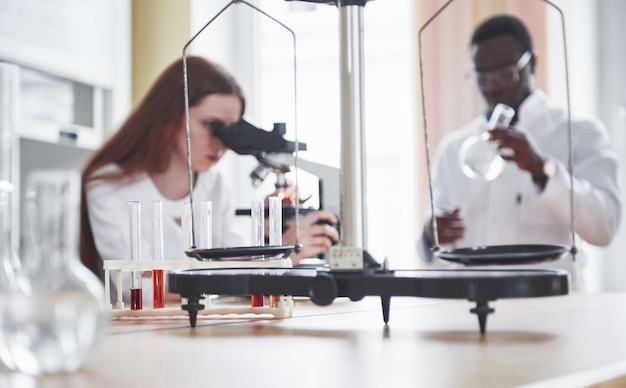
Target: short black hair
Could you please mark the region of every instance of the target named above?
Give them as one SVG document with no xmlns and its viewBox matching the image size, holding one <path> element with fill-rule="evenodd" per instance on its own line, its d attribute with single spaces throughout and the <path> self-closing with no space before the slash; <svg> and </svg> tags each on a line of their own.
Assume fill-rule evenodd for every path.
<svg viewBox="0 0 626 388">
<path fill-rule="evenodd" d="M 475 31 L 471 40 L 471 46 L 492 38 L 503 35 L 512 35 L 520 44 L 522 51 L 528 51 L 532 52 L 532 41 L 529 33 L 523 22 L 518 18 L 508 15 L 499 15 L 490 18 L 482 22 L 480 26 Z"/>
</svg>

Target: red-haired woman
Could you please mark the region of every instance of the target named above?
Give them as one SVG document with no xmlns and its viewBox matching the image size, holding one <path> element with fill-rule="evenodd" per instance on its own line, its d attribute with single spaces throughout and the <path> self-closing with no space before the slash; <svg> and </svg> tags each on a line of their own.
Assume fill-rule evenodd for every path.
<svg viewBox="0 0 626 388">
<path fill-rule="evenodd" d="M 182 58 L 167 67 L 119 129 L 87 162 L 82 172 L 80 248 L 82 262 L 102 279 L 103 260 L 129 259 L 128 201 L 144 201 L 142 228 L 142 250 L 145 256 L 151 252 L 149 204 L 156 200 L 162 201 L 165 244 L 164 256 L 166 260 L 185 259 L 180 221 L 184 202 L 189 202 L 189 193 Z M 235 78 L 219 65 L 200 57 L 190 56 L 187 60 L 190 127 L 194 201 L 211 200 L 213 204 L 213 247 L 243 246 L 234 224 L 233 195 L 226 181 L 217 169 L 212 169 L 227 150 L 222 142 L 212 134 L 217 124 L 231 125 L 239 121 L 245 111 L 245 99 L 241 88 Z M 337 230 L 323 223 L 337 224 L 334 215 L 323 211 L 310 213 L 301 219 L 299 232 L 303 250 L 291 256 L 295 265 L 301 258 L 313 257 L 326 252 L 338 237 Z M 293 244 L 293 231 L 287 230 L 284 235 L 284 244 Z"/>
</svg>

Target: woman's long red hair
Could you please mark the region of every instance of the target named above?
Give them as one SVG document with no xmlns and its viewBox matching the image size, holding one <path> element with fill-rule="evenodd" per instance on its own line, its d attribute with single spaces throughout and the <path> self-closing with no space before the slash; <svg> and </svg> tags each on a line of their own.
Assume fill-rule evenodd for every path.
<svg viewBox="0 0 626 388">
<path fill-rule="evenodd" d="M 86 188 L 90 181 L 98 179 L 114 182 L 121 182 L 131 180 L 141 174 L 162 171 L 169 166 L 173 145 L 184 126 L 184 99 L 183 63 L 182 58 L 166 68 L 121 126 L 106 142 L 101 148 L 92 155 L 83 168 L 81 188 L 79 252 L 82 263 L 102 279 L 103 277 L 102 260 L 96 248 L 92 229 L 90 225 L 86 195 Z M 209 94 L 233 94 L 240 97 L 242 105 L 242 116 L 245 106 L 245 99 L 241 88 L 235 78 L 221 67 L 201 57 L 190 56 L 186 58 L 187 64 L 189 105 L 194 106 Z M 111 163 L 119 165 L 119 173 L 93 175 L 97 170 Z M 185 175 L 180 179 L 188 179 Z"/>
</svg>

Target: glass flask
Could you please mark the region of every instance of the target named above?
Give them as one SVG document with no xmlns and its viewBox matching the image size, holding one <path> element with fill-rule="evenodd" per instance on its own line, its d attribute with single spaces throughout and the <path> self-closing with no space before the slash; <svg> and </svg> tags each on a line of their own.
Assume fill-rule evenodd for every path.
<svg viewBox="0 0 626 388">
<path fill-rule="evenodd" d="M 0 213 L 0 290 L 11 287 L 16 285 L 20 264 L 19 258 L 17 254 L 19 243 L 19 165 L 17 130 L 19 87 L 19 66 L 0 62 Z"/>
<path fill-rule="evenodd" d="M 461 147 L 459 154 L 459 162 L 462 170 L 469 178 L 487 181 L 490 181 L 496 178 L 503 172 L 506 162 L 500 155 L 497 143 L 489 140 L 489 135 L 488 130 L 494 129 L 497 126 L 507 128 L 515 115 L 514 109 L 504 104 L 497 104 L 494 109 L 485 129 L 479 134 L 473 136 L 465 140 Z"/>
<path fill-rule="evenodd" d="M 17 251 L 19 240 L 18 230 L 19 192 L 17 145 L 17 133 L 19 68 L 15 65 L 0 62 L 0 328 L 4 317 L 3 307 L 11 295 L 25 285 L 21 272 L 21 267 Z M 15 365 L 10 354 L 4 345 L 7 334 L 2 330 L 0 330 L 0 358 L 7 367 L 13 369 Z"/>
<path fill-rule="evenodd" d="M 32 172 L 28 177 L 24 212 L 25 216 L 23 234 L 24 244 L 22 273 L 27 281 L 25 287 L 4 293 L 0 308 L 0 358 L 11 369 L 32 375 L 75 371 L 84 364 L 102 333 L 106 319 L 103 287 L 98 278 L 81 263 L 76 253 L 76 242 L 79 196 L 79 177 L 76 171 L 41 171 Z"/>
</svg>

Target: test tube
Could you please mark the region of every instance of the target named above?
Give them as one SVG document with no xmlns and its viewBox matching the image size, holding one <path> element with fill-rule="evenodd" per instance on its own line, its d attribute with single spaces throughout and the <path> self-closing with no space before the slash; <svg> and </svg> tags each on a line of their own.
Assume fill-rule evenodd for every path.
<svg viewBox="0 0 626 388">
<path fill-rule="evenodd" d="M 140 228 L 141 210 L 141 203 L 138 201 L 130 201 L 129 206 L 130 220 L 129 218 L 130 251 L 131 261 L 137 262 L 141 260 L 141 232 Z M 131 310 L 142 310 L 142 270 L 131 270 L 130 300 Z"/>
<path fill-rule="evenodd" d="M 152 240 L 153 260 L 161 263 L 164 259 L 163 254 L 163 241 L 162 202 L 157 200 L 152 202 Z M 153 308 L 164 308 L 164 280 L 163 278 L 164 272 L 163 268 L 156 268 L 152 270 Z"/>
<path fill-rule="evenodd" d="M 212 249 L 212 201 L 202 201 L 200 204 L 200 209 L 201 233 L 200 238 L 199 247 L 205 249 Z"/>
<path fill-rule="evenodd" d="M 282 202 L 281 198 L 275 196 L 269 198 L 269 244 L 273 246 L 282 245 Z"/>
<path fill-rule="evenodd" d="M 193 240 L 192 235 L 193 231 L 192 226 L 192 217 L 191 213 L 192 211 L 190 202 L 184 202 L 183 207 L 181 221 L 182 232 L 183 242 L 183 251 L 187 251 L 193 244 Z"/>
<path fill-rule="evenodd" d="M 264 240 L 264 205 L 263 200 L 259 199 L 253 199 L 251 206 L 251 232 L 252 246 L 264 246 L 265 241 Z"/>
<path fill-rule="evenodd" d="M 282 245 L 282 199 L 276 196 L 274 196 L 269 198 L 269 244 L 272 246 L 278 246 Z M 270 307 L 279 307 L 280 301 L 282 297 L 281 295 L 270 295 L 269 299 Z"/>
<path fill-rule="evenodd" d="M 264 204 L 262 199 L 253 199 L 251 205 L 251 232 L 252 246 L 264 246 Z M 253 295 L 251 297 L 251 303 L 252 307 L 264 307 L 264 295 Z"/>
<path fill-rule="evenodd" d="M 212 202 L 207 200 L 200 202 L 199 210 L 200 230 L 199 240 L 196 247 L 203 249 L 212 249 Z M 210 306 L 211 303 L 211 296 L 207 294 L 206 300 Z"/>
</svg>

